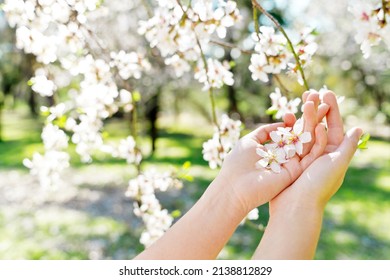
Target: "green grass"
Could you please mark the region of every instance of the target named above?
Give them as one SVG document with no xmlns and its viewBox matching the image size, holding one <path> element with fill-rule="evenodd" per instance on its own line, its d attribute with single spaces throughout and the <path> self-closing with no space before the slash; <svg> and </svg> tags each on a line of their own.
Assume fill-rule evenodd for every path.
<svg viewBox="0 0 390 280">
<path fill-rule="evenodd" d="M 74 209 L 69 205 L 51 203 L 33 211 L 17 205 L 5 206 L 0 203 L 0 259 L 76 259 L 97 258 L 132 258 L 143 249 L 138 241 L 141 231 L 140 222 L 129 213 L 129 218 L 124 220 L 118 219 L 108 213 L 104 215 L 95 215 L 93 209 L 93 204 L 87 209 Z M 327 206 L 316 259 L 389 259 L 390 252 L 390 143 L 379 139 L 370 141 L 368 150 L 355 157 L 342 187 Z M 216 171 L 210 170 L 202 158 L 201 150 L 202 144 L 212 132 L 210 126 L 203 124 L 201 120 L 174 120 L 166 117 L 159 125 L 161 129 L 156 152 L 145 159 L 144 168 L 153 166 L 159 169 L 166 169 L 170 166 L 179 167 L 186 161 L 192 161 L 191 173 L 194 177 L 194 182 L 185 182 L 185 187 L 180 193 L 160 195 L 163 205 L 170 210 L 179 209 L 186 212 L 201 195 L 211 181 L 216 175 Z M 40 136 L 41 123 L 18 113 L 8 112 L 5 116 L 4 142 L 0 144 L 0 173 L 16 170 L 22 174 L 27 173 L 21 162 L 26 157 L 31 157 L 34 151 L 41 151 Z M 124 191 L 128 179 L 134 174 L 134 170 L 128 168 L 124 161 L 99 155 L 92 166 L 81 164 L 71 147 L 75 173 L 88 176 L 96 172 L 117 175 L 123 179 L 114 185 L 110 182 L 86 183 L 79 186 L 79 190 L 110 192 L 114 190 Z M 262 236 L 262 232 L 247 224 L 238 229 L 220 255 L 221 259 L 249 259 Z M 125 124 L 113 121 L 108 124 L 109 135 L 115 140 L 125 136 L 128 130 Z M 268 207 L 264 206 L 260 208 L 260 219 L 256 223 L 266 225 L 268 218 Z M 146 137 L 140 136 L 143 151 L 150 151 L 150 142 Z"/>
</svg>

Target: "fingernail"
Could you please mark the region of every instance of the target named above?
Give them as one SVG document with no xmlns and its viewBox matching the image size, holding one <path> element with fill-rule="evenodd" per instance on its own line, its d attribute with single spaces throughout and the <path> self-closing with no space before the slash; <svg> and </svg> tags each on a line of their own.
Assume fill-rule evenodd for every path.
<svg viewBox="0 0 390 280">
<path fill-rule="evenodd" d="M 355 139 L 357 142 L 363 133 L 363 130 L 360 128 L 353 128 L 349 130 L 348 130 L 346 134 L 347 137 L 350 138 L 355 138 Z"/>
</svg>

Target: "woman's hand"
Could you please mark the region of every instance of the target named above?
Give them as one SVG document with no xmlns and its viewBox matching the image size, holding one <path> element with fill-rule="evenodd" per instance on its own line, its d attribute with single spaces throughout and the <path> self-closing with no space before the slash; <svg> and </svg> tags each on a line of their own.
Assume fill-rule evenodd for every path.
<svg viewBox="0 0 390 280">
<path fill-rule="evenodd" d="M 311 125 L 310 130 L 313 139 L 319 139 L 315 143 L 310 145 L 310 150 L 304 152 L 306 154 L 302 159 L 296 155 L 286 163 L 282 165 L 280 173 L 275 173 L 270 170 L 256 167 L 256 162 L 260 160 L 260 156 L 256 153 L 256 149 L 260 147 L 266 142 L 270 140 L 269 136 L 270 132 L 277 130 L 278 127 L 284 127 L 285 123 L 280 123 L 265 125 L 260 127 L 242 138 L 227 157 L 224 162 L 221 170 L 215 181 L 218 191 L 226 194 L 231 197 L 231 201 L 244 216 L 252 209 L 269 201 L 294 182 L 302 173 L 305 168 L 323 153 L 326 144 L 325 137 L 326 133 L 323 126 L 318 126 L 310 120 L 314 119 L 317 120 L 317 111 L 315 102 L 311 101 L 307 101 L 304 105 L 304 120 Z M 296 119 L 292 116 L 288 116 L 286 121 L 291 123 Z"/>
<path fill-rule="evenodd" d="M 361 129 L 357 128 L 350 130 L 344 137 L 343 125 L 335 95 L 331 92 L 326 92 L 323 97 L 323 102 L 330 107 L 326 115 L 327 127 L 327 134 L 320 134 L 321 137 L 326 137 L 326 139 L 316 139 L 317 142 L 326 142 L 323 155 L 314 161 L 291 186 L 270 202 L 270 213 L 277 211 L 289 211 L 290 207 L 309 207 L 323 209 L 328 201 L 337 191 L 342 183 L 349 164 L 357 148 L 357 144 L 362 133 Z"/>
<path fill-rule="evenodd" d="M 326 113 L 327 134 L 316 134 L 316 143 L 326 143 L 323 147 L 323 155 L 310 164 L 293 184 L 270 201 L 270 219 L 262 239 L 253 257 L 255 259 L 310 259 L 314 257 L 321 230 L 322 220 L 325 205 L 337 191 L 341 185 L 350 161 L 355 153 L 359 139 L 362 132 L 360 128 L 351 129 L 344 137 L 343 126 L 335 96 L 332 92 L 324 93 L 323 99 L 324 105 L 328 106 L 327 110 L 318 110 L 316 121 L 320 121 Z M 317 99 L 318 93 L 307 93 L 303 99 L 312 100 Z M 295 120 L 290 116 L 286 121 L 287 125 L 291 126 Z"/>
</svg>

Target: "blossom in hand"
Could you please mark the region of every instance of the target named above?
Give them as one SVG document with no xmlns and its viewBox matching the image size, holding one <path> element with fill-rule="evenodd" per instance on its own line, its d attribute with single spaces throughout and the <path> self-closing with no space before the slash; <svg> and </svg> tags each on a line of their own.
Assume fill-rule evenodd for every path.
<svg viewBox="0 0 390 280">
<path fill-rule="evenodd" d="M 312 138 L 310 132 L 305 132 L 303 131 L 304 127 L 304 122 L 302 118 L 297 120 L 293 127 L 293 129 L 285 134 L 288 138 L 289 142 L 290 143 L 295 146 L 295 149 L 298 155 L 301 155 L 303 152 L 303 144 L 306 143 L 310 142 Z"/>
<path fill-rule="evenodd" d="M 276 173 L 280 173 L 281 171 L 281 164 L 285 163 L 289 160 L 286 159 L 286 154 L 283 149 L 276 148 L 272 148 L 264 150 L 260 148 L 257 148 L 256 151 L 257 154 L 263 158 L 257 162 L 257 166 L 269 169 Z"/>
<path fill-rule="evenodd" d="M 276 173 L 281 173 L 281 166 L 295 156 L 295 154 L 301 155 L 303 150 L 303 144 L 310 142 L 312 140 L 311 133 L 303 131 L 304 127 L 304 123 L 303 119 L 298 119 L 292 128 L 290 127 L 280 127 L 275 131 L 270 132 L 270 137 L 273 142 L 265 144 L 263 147 L 256 148 L 256 153 L 262 158 L 255 164 L 259 168 L 263 168 L 270 169 Z"/>
</svg>

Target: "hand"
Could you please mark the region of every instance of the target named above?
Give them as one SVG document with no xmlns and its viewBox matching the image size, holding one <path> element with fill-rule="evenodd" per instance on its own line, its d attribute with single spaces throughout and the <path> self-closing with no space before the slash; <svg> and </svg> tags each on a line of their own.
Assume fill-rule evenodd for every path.
<svg viewBox="0 0 390 280">
<path fill-rule="evenodd" d="M 328 201 L 337 191 L 341 185 L 350 162 L 357 148 L 357 144 L 362 133 L 361 128 L 354 128 L 347 132 L 344 137 L 343 125 L 335 95 L 331 92 L 324 93 L 323 102 L 329 106 L 326 116 L 328 131 L 327 136 L 323 134 L 319 135 L 325 139 L 316 139 L 316 142 L 326 142 L 323 155 L 314 161 L 290 187 L 285 190 L 270 202 L 270 212 L 271 216 L 276 212 L 285 211 L 289 211 L 294 208 L 299 207 L 314 209 L 322 211 Z M 312 98 L 309 93 L 307 99 Z"/>
<path fill-rule="evenodd" d="M 314 127 L 313 131 L 317 136 L 312 135 L 313 139 L 320 139 L 311 148 L 302 159 L 296 155 L 283 165 L 280 173 L 277 174 L 270 170 L 256 168 L 256 162 L 261 158 L 256 154 L 256 149 L 269 140 L 269 133 L 275 130 L 279 127 L 284 127 L 285 123 L 277 123 L 263 126 L 255 130 L 243 137 L 227 157 L 224 162 L 221 170 L 215 181 L 217 186 L 220 186 L 219 191 L 230 196 L 232 201 L 244 215 L 254 208 L 271 200 L 283 190 L 294 182 L 302 173 L 307 166 L 322 154 L 326 144 L 323 140 L 326 134 L 323 126 Z M 317 111 L 314 107 L 314 102 L 308 101 L 304 106 L 304 116 L 305 122 L 310 119 L 317 118 Z M 289 122 L 294 121 L 294 117 L 290 116 Z"/>
</svg>

